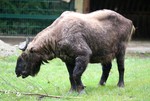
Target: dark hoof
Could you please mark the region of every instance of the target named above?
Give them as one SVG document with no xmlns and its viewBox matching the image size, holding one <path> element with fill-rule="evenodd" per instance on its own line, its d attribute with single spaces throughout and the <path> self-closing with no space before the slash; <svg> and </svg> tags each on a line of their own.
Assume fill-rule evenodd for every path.
<svg viewBox="0 0 150 101">
<path fill-rule="evenodd" d="M 79 95 L 86 94 L 85 90 L 83 89 L 78 90 L 80 89 L 76 90 L 78 89 L 73 89 L 71 88 L 68 93 L 70 95 L 71 94 L 75 94 Z"/>
<path fill-rule="evenodd" d="M 118 83 L 117 86 L 123 88 L 124 87 L 124 83 L 122 82 L 120 83 Z"/>
<path fill-rule="evenodd" d="M 69 92 L 67 93 L 71 94 L 77 91 L 76 89 L 70 88 Z"/>
<path fill-rule="evenodd" d="M 78 91 L 79 95 L 86 94 L 85 90 L 84 89 L 82 90 L 79 92 Z"/>
<path fill-rule="evenodd" d="M 99 84 L 102 86 L 105 86 L 106 82 L 102 80 L 101 80 Z"/>
<path fill-rule="evenodd" d="M 80 94 L 85 94 L 84 88 L 86 87 L 84 86 L 78 86 L 77 88 L 77 92 Z"/>
</svg>

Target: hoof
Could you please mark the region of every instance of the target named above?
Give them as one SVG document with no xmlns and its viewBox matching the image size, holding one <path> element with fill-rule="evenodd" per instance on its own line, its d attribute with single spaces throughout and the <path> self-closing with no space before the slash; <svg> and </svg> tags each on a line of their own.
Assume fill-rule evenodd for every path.
<svg viewBox="0 0 150 101">
<path fill-rule="evenodd" d="M 79 92 L 78 91 L 79 95 L 81 95 L 86 94 L 86 93 L 84 89 L 82 90 Z"/>
<path fill-rule="evenodd" d="M 101 80 L 99 84 L 102 86 L 105 86 L 106 82 L 102 80 Z"/>
<path fill-rule="evenodd" d="M 70 88 L 69 92 L 67 93 L 70 94 L 71 94 L 77 91 L 76 89 Z"/>
<path fill-rule="evenodd" d="M 71 94 L 75 94 L 79 95 L 86 94 L 85 90 L 83 89 L 78 90 L 80 89 L 76 90 L 78 89 L 72 89 L 72 87 L 67 94 L 70 95 Z"/>
<path fill-rule="evenodd" d="M 84 91 L 85 86 L 78 86 L 77 88 L 77 92 L 80 94 L 85 94 L 85 89 Z"/>
<path fill-rule="evenodd" d="M 117 86 L 123 88 L 124 87 L 124 83 L 122 82 L 120 83 L 118 83 Z"/>
</svg>

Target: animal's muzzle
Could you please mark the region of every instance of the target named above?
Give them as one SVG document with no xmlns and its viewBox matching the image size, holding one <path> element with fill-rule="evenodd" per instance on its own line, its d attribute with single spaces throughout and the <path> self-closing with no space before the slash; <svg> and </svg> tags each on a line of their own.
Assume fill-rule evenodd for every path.
<svg viewBox="0 0 150 101">
<path fill-rule="evenodd" d="M 29 76 L 29 73 L 26 71 L 21 71 L 17 70 L 15 71 L 17 76 L 18 77 L 22 76 L 22 78 L 25 78 Z"/>
</svg>

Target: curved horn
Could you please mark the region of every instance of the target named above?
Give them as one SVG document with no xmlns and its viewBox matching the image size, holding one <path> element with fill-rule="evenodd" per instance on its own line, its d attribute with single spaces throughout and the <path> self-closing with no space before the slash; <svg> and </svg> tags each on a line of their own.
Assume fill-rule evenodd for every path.
<svg viewBox="0 0 150 101">
<path fill-rule="evenodd" d="M 29 36 L 27 39 L 26 37 L 26 41 L 20 43 L 19 45 L 19 49 L 23 51 L 25 51 L 30 41 L 30 40 Z"/>
</svg>

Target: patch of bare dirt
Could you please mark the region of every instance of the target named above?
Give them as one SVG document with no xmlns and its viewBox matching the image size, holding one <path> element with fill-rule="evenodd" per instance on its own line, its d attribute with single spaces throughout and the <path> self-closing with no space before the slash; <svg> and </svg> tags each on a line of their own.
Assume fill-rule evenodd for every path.
<svg viewBox="0 0 150 101">
<path fill-rule="evenodd" d="M 0 41 L 0 56 L 2 57 L 9 56 L 15 54 L 17 54 L 17 47 L 15 46 L 10 45 L 6 43 L 1 40 Z"/>
</svg>

